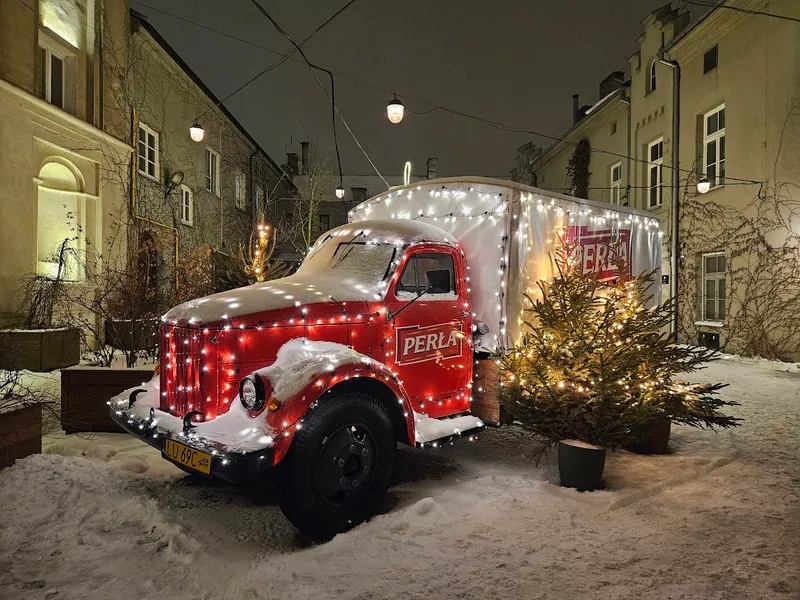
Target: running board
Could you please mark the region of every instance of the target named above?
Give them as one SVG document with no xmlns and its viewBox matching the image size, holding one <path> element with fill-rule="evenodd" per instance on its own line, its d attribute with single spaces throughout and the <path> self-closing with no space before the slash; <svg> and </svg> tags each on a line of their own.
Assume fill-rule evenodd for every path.
<svg viewBox="0 0 800 600">
<path fill-rule="evenodd" d="M 470 414 L 464 414 L 459 416 L 434 419 L 423 414 L 415 413 L 415 444 L 417 448 L 439 447 L 459 439 L 472 441 L 476 440 L 476 434 L 484 429 L 485 425 L 482 420 Z"/>
</svg>

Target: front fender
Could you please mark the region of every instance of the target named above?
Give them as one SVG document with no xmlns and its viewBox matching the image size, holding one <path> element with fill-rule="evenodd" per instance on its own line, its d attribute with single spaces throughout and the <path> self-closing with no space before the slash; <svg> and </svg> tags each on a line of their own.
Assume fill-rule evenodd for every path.
<svg viewBox="0 0 800 600">
<path fill-rule="evenodd" d="M 324 394 L 346 381 L 351 382 L 360 379 L 376 381 L 387 388 L 401 406 L 406 425 L 408 437 L 412 442 L 415 438 L 415 429 L 414 414 L 407 392 L 397 378 L 385 365 L 364 355 L 362 359 L 337 364 L 335 368 L 318 375 L 311 379 L 300 392 L 281 402 L 281 406 L 277 410 L 267 412 L 267 424 L 270 429 L 279 433 L 275 437 L 275 452 L 273 460 L 276 465 L 287 453 L 294 435 L 303 425 L 303 418 L 321 401 Z"/>
</svg>

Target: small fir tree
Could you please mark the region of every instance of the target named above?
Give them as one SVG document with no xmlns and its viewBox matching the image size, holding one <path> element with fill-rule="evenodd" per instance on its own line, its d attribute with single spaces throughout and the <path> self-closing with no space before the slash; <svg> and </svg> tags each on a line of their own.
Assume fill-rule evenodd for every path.
<svg viewBox="0 0 800 600">
<path fill-rule="evenodd" d="M 654 423 L 665 418 L 677 423 L 710 428 L 735 426 L 739 419 L 719 413 L 721 408 L 736 403 L 724 401 L 716 395 L 723 384 L 687 384 L 677 377 L 700 370 L 703 363 L 714 358 L 714 352 L 707 349 L 672 344 L 665 332 L 670 319 L 671 303 L 646 309 L 654 273 L 621 278 L 609 283 L 600 282 L 596 273 L 583 271 L 577 243 L 564 236 L 560 248 L 553 260 L 553 280 L 538 282 L 542 297 L 534 302 L 529 296 L 530 308 L 523 311 L 524 334 L 521 344 L 500 359 L 503 386 L 502 400 L 514 418 L 544 438 L 546 447 L 561 440 L 572 439 L 610 448 L 632 445 L 644 437 Z M 629 272 L 621 253 L 611 246 L 609 253 L 621 273 Z"/>
</svg>

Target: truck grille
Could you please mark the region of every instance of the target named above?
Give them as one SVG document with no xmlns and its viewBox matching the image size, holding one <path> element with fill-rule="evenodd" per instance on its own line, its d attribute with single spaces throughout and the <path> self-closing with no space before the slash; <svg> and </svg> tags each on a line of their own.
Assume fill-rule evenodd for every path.
<svg viewBox="0 0 800 600">
<path fill-rule="evenodd" d="M 218 330 L 214 331 L 167 325 L 161 328 L 160 341 L 161 371 L 160 384 L 162 409 L 178 417 L 192 410 L 203 412 L 209 420 L 228 409 L 230 400 L 237 394 L 234 385 L 238 374 L 232 352 L 228 349 L 229 341 L 234 336 Z"/>
</svg>

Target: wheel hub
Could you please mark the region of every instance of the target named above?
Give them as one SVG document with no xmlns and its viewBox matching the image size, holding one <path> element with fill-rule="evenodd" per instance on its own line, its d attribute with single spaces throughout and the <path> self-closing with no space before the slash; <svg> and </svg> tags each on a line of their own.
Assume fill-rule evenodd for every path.
<svg viewBox="0 0 800 600">
<path fill-rule="evenodd" d="M 368 430 L 356 425 L 347 425 L 335 431 L 325 440 L 317 470 L 318 487 L 323 496 L 330 502 L 337 504 L 343 504 L 351 499 L 371 476 L 375 445 Z"/>
</svg>

